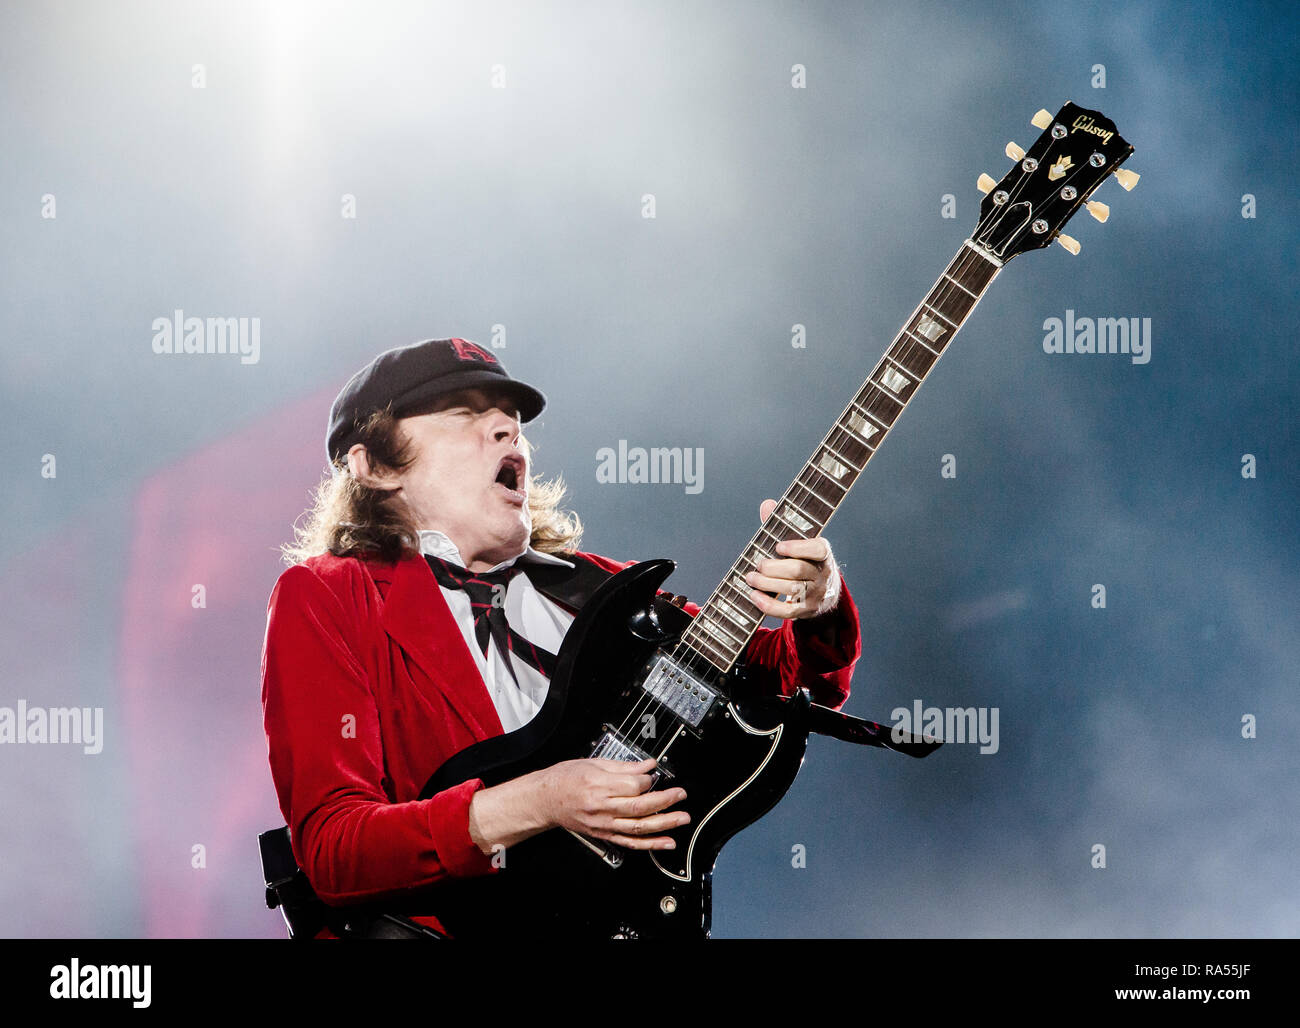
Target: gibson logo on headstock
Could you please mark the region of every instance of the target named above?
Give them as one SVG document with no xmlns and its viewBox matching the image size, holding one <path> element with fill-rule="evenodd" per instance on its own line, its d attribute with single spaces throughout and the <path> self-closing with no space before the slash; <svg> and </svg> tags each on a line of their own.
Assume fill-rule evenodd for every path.
<svg viewBox="0 0 1300 1028">
<path fill-rule="evenodd" d="M 1091 117 L 1081 115 L 1075 119 L 1071 132 L 1082 131 L 1095 135 L 1101 138 L 1104 143 L 1109 143 L 1114 134 L 1114 131 L 1107 131 L 1095 125 Z"/>
</svg>

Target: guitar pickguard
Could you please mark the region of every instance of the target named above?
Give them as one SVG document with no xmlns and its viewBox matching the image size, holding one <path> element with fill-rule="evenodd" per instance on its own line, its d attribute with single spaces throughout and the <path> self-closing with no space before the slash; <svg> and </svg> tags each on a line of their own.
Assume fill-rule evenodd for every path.
<svg viewBox="0 0 1300 1028">
<path fill-rule="evenodd" d="M 746 733 L 765 740 L 768 744 L 761 760 L 741 783 L 718 800 L 693 827 L 689 840 L 684 848 L 668 851 L 659 851 L 651 853 L 651 860 L 658 869 L 669 877 L 682 882 L 690 882 L 695 871 L 693 859 L 697 845 L 703 833 L 710 822 L 726 805 L 737 798 L 743 790 L 752 785 L 760 776 L 778 750 L 784 728 L 783 723 L 766 730 L 751 726 L 746 723 L 735 706 L 729 703 L 724 716 L 728 717 Z M 711 858 L 707 870 L 711 870 L 713 862 Z"/>
</svg>

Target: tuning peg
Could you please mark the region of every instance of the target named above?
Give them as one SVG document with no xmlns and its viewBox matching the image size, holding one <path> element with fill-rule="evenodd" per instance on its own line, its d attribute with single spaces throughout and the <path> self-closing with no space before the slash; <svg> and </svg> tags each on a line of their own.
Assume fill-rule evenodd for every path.
<svg viewBox="0 0 1300 1028">
<path fill-rule="evenodd" d="M 986 194 L 996 185 L 996 181 L 986 173 L 982 173 L 977 180 L 977 187 L 981 192 Z"/>
<path fill-rule="evenodd" d="M 1087 201 L 1086 206 L 1090 214 L 1097 220 L 1102 223 L 1106 222 L 1109 216 L 1110 210 L 1107 204 L 1097 201 Z"/>
<path fill-rule="evenodd" d="M 1120 185 L 1127 191 L 1131 191 L 1137 183 L 1140 177 L 1138 173 L 1122 168 L 1117 170 L 1113 173 Z"/>
<path fill-rule="evenodd" d="M 1017 161 L 1022 160 L 1026 152 L 1013 141 L 1007 144 L 1005 151 L 1007 157 Z"/>
<path fill-rule="evenodd" d="M 1053 118 L 1051 114 L 1045 109 L 1040 109 L 1031 120 L 1031 124 L 1035 127 L 1041 129 L 1046 129 L 1052 124 Z"/>
<path fill-rule="evenodd" d="M 1073 255 L 1078 255 L 1081 249 L 1080 243 L 1072 237 L 1060 233 L 1055 239 L 1059 244 Z"/>
</svg>

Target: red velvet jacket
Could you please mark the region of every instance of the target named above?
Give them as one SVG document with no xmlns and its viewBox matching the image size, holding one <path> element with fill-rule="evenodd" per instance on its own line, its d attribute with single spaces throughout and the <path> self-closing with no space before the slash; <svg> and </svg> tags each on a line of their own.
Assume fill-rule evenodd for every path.
<svg viewBox="0 0 1300 1028">
<path fill-rule="evenodd" d="M 326 554 L 284 571 L 271 593 L 262 663 L 262 699 L 271 771 L 296 858 L 321 899 L 334 905 L 393 898 L 397 910 L 403 894 L 433 885 L 445 877 L 496 873 L 490 859 L 471 841 L 467 807 L 482 781 L 474 778 L 425 800 L 415 799 L 434 771 L 458 750 L 504 732 L 490 697 L 427 562 L 415 554 L 391 564 Z M 779 629 L 759 629 L 745 653 L 752 673 L 765 691 L 788 694 L 807 687 L 816 702 L 839 708 L 848 696 L 851 671 L 860 653 L 858 613 L 846 587 L 835 611 L 823 616 L 836 622 L 836 647 L 820 640 L 811 621 L 784 621 Z M 577 555 L 613 572 L 628 565 L 582 552 Z M 435 918 L 417 918 L 440 929 Z"/>
</svg>

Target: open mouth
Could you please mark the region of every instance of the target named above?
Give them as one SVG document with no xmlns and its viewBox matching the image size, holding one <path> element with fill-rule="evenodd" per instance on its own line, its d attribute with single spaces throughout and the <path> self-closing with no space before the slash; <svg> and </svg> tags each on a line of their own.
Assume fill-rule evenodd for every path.
<svg viewBox="0 0 1300 1028">
<path fill-rule="evenodd" d="M 506 490 L 512 500 L 522 502 L 525 496 L 522 486 L 525 472 L 525 466 L 523 458 L 516 454 L 510 454 L 503 458 L 498 467 L 494 480 L 494 484 L 501 486 Z"/>
</svg>

